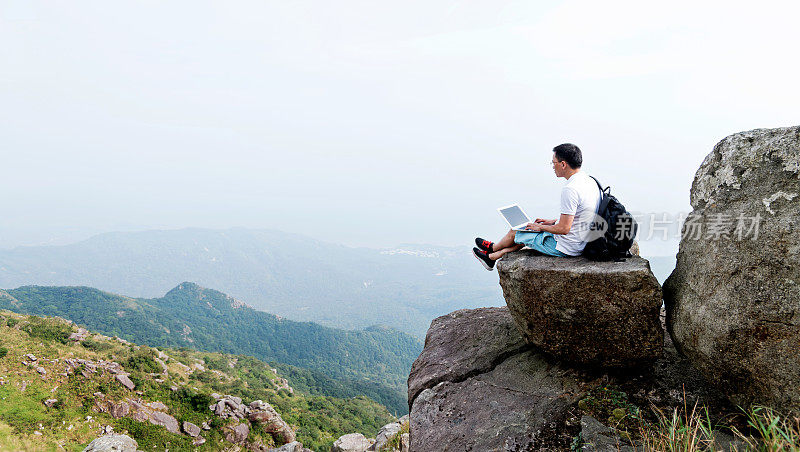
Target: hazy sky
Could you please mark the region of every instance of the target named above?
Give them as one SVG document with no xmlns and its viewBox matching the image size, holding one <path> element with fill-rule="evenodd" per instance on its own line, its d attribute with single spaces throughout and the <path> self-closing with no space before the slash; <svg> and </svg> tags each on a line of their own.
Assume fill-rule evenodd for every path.
<svg viewBox="0 0 800 452">
<path fill-rule="evenodd" d="M 71 240 L 102 231 L 158 228 L 247 226 L 299 231 L 325 240 L 357 245 L 389 246 L 401 243 L 469 244 L 476 233 L 495 238 L 506 228 L 495 207 L 518 201 L 530 215 L 556 218 L 562 179 L 556 180 L 549 165 L 553 145 L 572 141 L 584 150 L 585 170 L 601 179 L 634 212 L 688 212 L 688 193 L 695 170 L 717 141 L 740 130 L 800 124 L 799 6 L 797 2 L 667 2 L 657 8 L 650 2 L 366 1 L 0 1 L 0 246 Z M 674 254 L 676 243 L 652 240 L 641 244 L 646 254 Z"/>
</svg>

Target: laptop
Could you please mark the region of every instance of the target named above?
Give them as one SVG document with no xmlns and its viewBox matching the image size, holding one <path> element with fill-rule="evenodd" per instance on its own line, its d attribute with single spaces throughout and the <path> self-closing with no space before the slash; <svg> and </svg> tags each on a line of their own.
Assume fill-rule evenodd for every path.
<svg viewBox="0 0 800 452">
<path fill-rule="evenodd" d="M 527 225 L 531 221 L 529 218 L 517 204 L 513 204 L 508 206 L 502 207 L 497 209 L 500 213 L 511 226 L 513 230 L 520 231 L 524 231 Z"/>
</svg>

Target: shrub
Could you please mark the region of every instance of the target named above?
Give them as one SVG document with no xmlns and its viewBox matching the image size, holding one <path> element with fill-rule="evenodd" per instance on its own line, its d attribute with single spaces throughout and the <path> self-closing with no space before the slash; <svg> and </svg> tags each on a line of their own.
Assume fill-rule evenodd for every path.
<svg viewBox="0 0 800 452">
<path fill-rule="evenodd" d="M 129 357 L 125 364 L 126 369 L 139 371 L 147 373 L 159 373 L 163 370 L 161 368 L 152 355 L 152 352 L 142 350 Z"/>
<path fill-rule="evenodd" d="M 11 317 L 6 320 L 6 323 L 9 328 L 13 328 L 14 326 L 18 324 L 19 320 L 15 318 Z"/>
<path fill-rule="evenodd" d="M 111 349 L 115 346 L 107 342 L 103 341 L 99 341 L 91 339 L 86 339 L 82 342 L 82 346 L 90 350 L 99 352 Z"/>
<path fill-rule="evenodd" d="M 217 376 L 212 372 L 208 370 L 206 370 L 199 373 L 195 373 L 195 378 L 199 381 L 205 383 L 210 383 L 215 381 L 218 380 Z"/>
<path fill-rule="evenodd" d="M 8 351 L 8 349 L 4 347 L 0 346 L 0 359 L 1 359 L 7 355 Z"/>
<path fill-rule="evenodd" d="M 22 327 L 23 331 L 27 332 L 32 337 L 38 338 L 44 341 L 53 341 L 65 344 L 69 343 L 69 337 L 72 333 L 72 328 L 68 325 L 59 320 L 53 319 L 33 317 L 29 317 L 27 324 Z"/>
<path fill-rule="evenodd" d="M 228 359 L 224 356 L 208 356 L 204 358 L 207 368 L 225 372 L 229 370 L 228 365 Z"/>
</svg>

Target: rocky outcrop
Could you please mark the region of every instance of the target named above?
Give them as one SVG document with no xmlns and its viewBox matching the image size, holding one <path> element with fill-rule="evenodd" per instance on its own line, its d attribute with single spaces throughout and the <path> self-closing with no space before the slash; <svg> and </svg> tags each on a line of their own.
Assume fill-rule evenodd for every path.
<svg viewBox="0 0 800 452">
<path fill-rule="evenodd" d="M 68 339 L 72 341 L 79 342 L 81 342 L 85 340 L 89 335 L 89 331 L 84 328 L 80 327 L 79 327 L 76 332 L 74 332 L 70 335 Z"/>
<path fill-rule="evenodd" d="M 136 386 L 134 384 L 126 374 L 117 374 L 116 376 L 115 374 L 115 379 L 123 386 L 129 390 L 133 390 Z"/>
<path fill-rule="evenodd" d="M 462 381 L 473 375 L 489 371 L 509 356 L 520 352 L 528 347 L 524 339 L 519 333 L 507 308 L 499 308 L 467 309 L 456 311 L 433 320 L 426 336 L 424 350 L 413 364 L 408 381 L 409 407 L 421 392 L 445 381 Z"/>
<path fill-rule="evenodd" d="M 211 394 L 217 401 L 208 407 L 217 416 L 223 419 L 245 420 L 260 424 L 265 432 L 271 434 L 278 443 L 291 443 L 295 441 L 296 435 L 292 429 L 281 417 L 271 405 L 261 400 L 254 401 L 249 404 L 244 404 L 241 398 L 235 396 Z M 231 430 L 228 435 L 236 440 L 240 435 L 244 427 L 239 427 L 239 431 L 235 432 Z"/>
<path fill-rule="evenodd" d="M 360 433 L 352 433 L 341 436 L 334 442 L 331 448 L 331 452 L 366 452 L 374 442 Z"/>
<path fill-rule="evenodd" d="M 635 256 L 620 262 L 593 262 L 581 257 L 567 259 L 538 255 L 533 250 L 523 250 L 507 255 L 497 263 L 500 281 L 509 310 L 525 338 L 542 350 L 568 363 L 604 367 L 628 367 L 654 361 L 661 353 L 664 333 L 659 323 L 659 313 L 662 300 L 661 289 L 646 260 Z"/>
<path fill-rule="evenodd" d="M 759 403 L 786 410 L 800 410 L 800 307 L 800 175 L 800 126 L 775 129 L 758 129 L 729 136 L 716 145 L 697 171 L 691 190 L 692 212 L 684 223 L 676 267 L 664 285 L 668 329 L 678 349 L 737 404 Z"/>
<path fill-rule="evenodd" d="M 310 449 L 304 448 L 302 443 L 297 441 L 293 441 L 282 446 L 278 448 L 273 448 L 268 450 L 268 452 L 312 452 Z"/>
<path fill-rule="evenodd" d="M 99 437 L 94 440 L 85 448 L 83 452 L 136 452 L 138 449 L 138 443 L 133 439 L 126 435 L 116 434 L 112 434 Z"/>
<path fill-rule="evenodd" d="M 228 426 L 224 428 L 225 438 L 228 441 L 235 444 L 243 445 L 246 441 L 250 431 L 250 426 L 246 423 L 240 423 L 232 426 Z"/>
<path fill-rule="evenodd" d="M 171 433 L 180 434 L 179 422 L 172 416 L 163 411 L 160 411 L 158 405 L 146 404 L 138 400 L 128 399 L 126 401 L 130 408 L 129 416 L 136 421 L 145 422 L 149 422 L 152 424 L 162 426 Z"/>
<path fill-rule="evenodd" d="M 213 413 L 217 416 L 224 419 L 230 418 L 237 419 L 245 419 L 249 413 L 249 409 L 246 405 L 242 403 L 242 399 L 239 397 L 227 395 L 225 396 L 221 396 L 215 403 L 208 407 L 215 412 Z"/>
<path fill-rule="evenodd" d="M 485 308 L 458 311 L 434 320 L 426 337 L 425 348 L 413 366 L 409 379 L 409 402 L 411 407 L 410 444 L 412 451 L 515 450 L 535 450 L 542 438 L 564 418 L 568 409 L 583 393 L 579 380 L 573 372 L 526 346 L 506 308 Z"/>
<path fill-rule="evenodd" d="M 273 438 L 282 443 L 291 443 L 295 441 L 295 433 L 291 428 L 281 417 L 273 407 L 269 404 L 260 400 L 256 400 L 249 404 L 249 410 L 248 419 L 252 422 L 260 424 L 263 430 L 273 436 Z"/>
<path fill-rule="evenodd" d="M 371 451 L 382 451 L 389 452 L 389 448 L 388 446 L 389 442 L 393 440 L 396 435 L 400 434 L 404 427 L 405 427 L 408 432 L 409 417 L 407 415 L 402 417 L 395 422 L 384 425 L 376 435 L 374 444 L 368 449 Z"/>
</svg>

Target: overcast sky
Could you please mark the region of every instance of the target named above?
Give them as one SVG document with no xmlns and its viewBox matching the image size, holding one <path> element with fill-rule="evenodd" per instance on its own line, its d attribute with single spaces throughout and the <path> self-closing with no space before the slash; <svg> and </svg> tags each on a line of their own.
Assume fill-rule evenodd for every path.
<svg viewBox="0 0 800 452">
<path fill-rule="evenodd" d="M 557 218 L 560 180 L 555 178 L 549 165 L 553 145 L 572 141 L 584 150 L 584 169 L 609 185 L 631 211 L 676 214 L 689 211 L 688 193 L 695 170 L 717 141 L 737 131 L 800 124 L 798 2 L 669 2 L 656 9 L 651 2 L 379 1 L 66 1 L 0 0 L 0 246 L 68 241 L 104 231 L 188 227 L 266 227 L 305 233 L 324 240 L 354 245 L 391 246 L 405 242 L 468 245 L 476 234 L 496 238 L 506 227 L 495 208 L 518 201 L 530 216 Z M 646 255 L 674 255 L 675 241 L 647 240 L 642 245 Z"/>
</svg>

